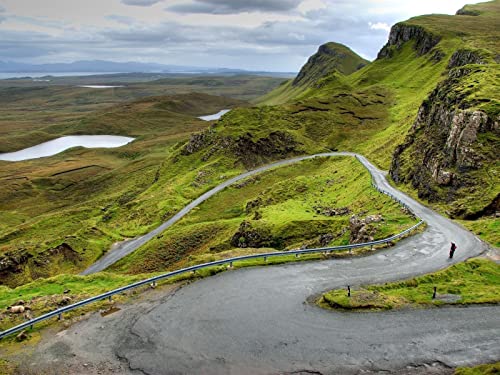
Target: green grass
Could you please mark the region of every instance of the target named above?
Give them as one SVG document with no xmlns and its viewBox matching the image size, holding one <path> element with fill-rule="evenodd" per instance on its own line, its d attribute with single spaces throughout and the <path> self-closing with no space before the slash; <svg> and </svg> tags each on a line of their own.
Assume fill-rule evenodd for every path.
<svg viewBox="0 0 500 375">
<path fill-rule="evenodd" d="M 387 283 L 383 285 L 374 285 L 361 287 L 353 291 L 348 298 L 345 290 L 333 290 L 324 294 L 318 303 L 323 306 L 352 310 L 381 309 L 392 309 L 405 307 L 430 306 L 438 306 L 448 304 L 466 305 L 488 303 L 500 303 L 499 291 L 500 285 L 500 265 L 492 261 L 478 258 L 460 263 L 441 271 L 412 279 L 399 282 Z M 453 295 L 458 300 L 450 301 L 441 300 L 439 296 L 447 294 Z M 432 299 L 434 285 L 437 289 L 437 299 Z"/>
<path fill-rule="evenodd" d="M 274 160 L 332 150 L 359 151 L 384 169 L 389 167 L 395 147 L 404 140 L 416 117 L 418 108 L 433 89 L 446 78 L 448 59 L 460 47 L 494 52 L 497 44 L 495 22 L 498 12 L 497 2 L 484 4 L 484 12 L 479 17 L 427 16 L 409 20 L 408 24 L 418 23 L 443 37 L 436 47 L 442 54 L 442 60 L 432 59 L 432 53 L 417 57 L 413 42 L 406 43 L 389 58 L 380 59 L 349 75 L 332 72 L 316 81 L 315 86 L 303 86 L 295 93 L 290 81 L 270 93 L 268 99 L 287 103 L 277 106 L 244 107 L 233 110 L 212 126 L 193 118 L 204 110 L 241 105 L 237 100 L 190 94 L 181 97 L 165 96 L 196 90 L 241 98 L 249 94 L 254 100 L 258 92 L 282 81 L 240 77 L 166 79 L 156 82 L 137 82 L 122 89 L 90 91 L 53 83 L 46 87 L 35 87 L 31 81 L 0 89 L 1 117 L 0 149 L 9 150 L 26 143 L 37 142 L 75 131 L 135 135 L 138 141 L 117 150 L 71 150 L 49 159 L 12 164 L 0 163 L 2 189 L 0 195 L 0 256 L 28 258 L 21 268 L 1 273 L 3 282 L 13 286 L 61 272 L 77 273 L 103 255 L 112 243 L 145 233 L 160 224 L 186 204 L 225 179 Z M 246 214 L 244 203 L 227 203 L 221 198 L 222 215 L 215 217 L 202 207 L 177 226 L 178 231 L 157 239 L 158 253 L 148 250 L 158 265 L 146 261 L 145 267 L 171 267 L 186 261 L 188 256 L 229 250 L 228 243 L 243 220 L 250 221 L 254 229 L 265 237 L 264 246 L 287 248 L 301 245 L 300 237 L 310 242 L 326 230 L 338 231 L 343 224 L 338 219 L 313 217 L 305 208 L 312 203 L 295 198 L 264 207 L 257 213 Z M 481 109 L 494 116 L 498 107 L 494 100 L 497 86 L 497 67 L 486 52 L 489 64 L 474 67 L 474 73 L 459 81 L 450 95 L 464 95 L 472 109 Z M 442 188 L 439 202 L 430 202 L 439 208 L 454 204 L 465 209 L 481 207 L 498 185 L 497 166 L 485 163 L 489 169 L 481 168 L 472 174 L 467 190 L 456 192 Z M 490 217 L 466 224 L 494 244 L 498 243 L 496 221 Z M 272 181 L 284 197 L 305 187 L 298 175 L 291 186 Z M 477 147 L 483 147 L 487 155 L 494 155 L 497 137 L 490 134 L 479 138 Z M 185 143 L 192 133 L 201 132 L 193 152 L 186 150 Z M 68 258 L 52 250 L 65 243 L 75 252 Z M 131 99 L 153 94 L 163 96 L 124 104 Z M 351 194 L 337 190 L 339 201 Z M 405 154 L 405 161 L 415 162 L 415 155 Z M 144 271 L 123 266 L 128 273 Z M 230 189 L 220 196 L 229 199 Z M 36 106 L 40 111 L 24 111 Z M 460 31 L 460 25 L 467 25 L 466 30 Z"/>
<path fill-rule="evenodd" d="M 135 273 L 145 271 L 155 271 L 180 268 L 201 254 L 212 254 L 216 260 L 219 253 L 234 250 L 241 246 L 240 253 L 251 254 L 257 249 L 270 248 L 281 250 L 303 247 L 317 247 L 350 243 L 349 218 L 354 214 L 364 218 L 370 215 L 382 214 L 384 221 L 371 225 L 374 238 L 379 239 L 398 233 L 416 223 L 415 219 L 402 212 L 400 207 L 386 196 L 372 188 L 369 172 L 353 157 L 337 157 L 333 158 L 318 158 L 275 169 L 250 178 L 244 182 L 228 188 L 206 201 L 180 221 L 144 246 L 112 266 L 112 271 Z M 340 208 L 348 207 L 350 213 L 340 216 L 326 216 L 321 212 L 320 207 Z M 249 227 L 247 238 L 240 245 L 233 239 L 244 221 Z M 329 234 L 332 238 L 328 243 L 320 242 L 320 236 Z M 247 239 L 255 235 L 257 239 Z"/>
<path fill-rule="evenodd" d="M 156 133 L 160 130 L 161 122 L 152 118 L 158 114 L 167 122 L 173 122 L 172 115 L 181 113 L 199 116 L 214 113 L 223 108 L 229 108 L 267 93 L 286 80 L 279 78 L 253 76 L 211 77 L 183 77 L 167 78 L 150 82 L 127 82 L 126 77 L 102 76 L 100 77 L 63 77 L 55 78 L 49 83 L 32 82 L 31 80 L 0 80 L 0 152 L 14 151 L 46 141 L 65 134 L 134 134 Z M 150 96 L 162 96 L 171 102 L 166 106 L 160 106 L 155 113 L 148 112 L 146 118 L 137 104 L 132 107 L 125 105 L 114 107 L 119 104 L 127 103 L 137 100 L 145 104 Z M 78 87 L 74 85 L 95 84 L 125 85 L 125 87 L 106 89 L 91 89 Z M 195 98 L 194 105 L 185 108 L 190 96 Z M 202 100 L 200 95 L 192 93 L 206 94 L 205 98 L 213 98 Z M 213 96 L 218 96 L 219 103 L 214 103 Z M 174 104 L 181 103 L 180 108 Z"/>
<path fill-rule="evenodd" d="M 454 375 L 491 375 L 500 373 L 500 362 L 490 364 L 484 364 L 472 367 L 462 367 L 455 369 Z"/>
</svg>

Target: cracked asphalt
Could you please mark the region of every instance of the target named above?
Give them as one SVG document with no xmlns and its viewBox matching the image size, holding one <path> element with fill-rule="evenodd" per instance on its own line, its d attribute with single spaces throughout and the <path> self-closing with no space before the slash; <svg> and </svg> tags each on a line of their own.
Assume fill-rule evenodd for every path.
<svg viewBox="0 0 500 375">
<path fill-rule="evenodd" d="M 485 252 L 489 248 L 467 230 L 427 208 L 390 186 L 385 179 L 385 172 L 378 170 L 362 156 L 358 156 L 372 174 L 377 185 L 407 203 L 428 225 L 424 232 L 400 241 L 397 245 L 365 257 L 299 263 L 233 270 L 189 284 L 176 290 L 158 290 L 138 303 L 122 306 L 122 310 L 105 317 L 96 314 L 51 337 L 45 337 L 24 362 L 24 371 L 41 371 L 48 374 L 76 373 L 171 374 L 359 374 L 363 373 L 448 374 L 453 367 L 500 360 L 500 309 L 499 305 L 418 309 L 370 313 L 349 313 L 324 310 L 307 301 L 327 289 L 403 279 L 435 271 Z M 450 240 L 458 244 L 454 260 L 447 259 Z"/>
</svg>

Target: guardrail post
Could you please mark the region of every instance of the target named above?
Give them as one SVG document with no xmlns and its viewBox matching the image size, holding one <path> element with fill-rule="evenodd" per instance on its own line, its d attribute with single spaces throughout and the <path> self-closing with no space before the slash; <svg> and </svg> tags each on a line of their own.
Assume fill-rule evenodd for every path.
<svg viewBox="0 0 500 375">
<path fill-rule="evenodd" d="M 62 320 L 62 313 L 59 313 L 58 316 L 58 321 Z"/>
<path fill-rule="evenodd" d="M 156 280 L 154 282 L 153 280 L 153 284 L 152 282 L 154 289 L 157 285 Z"/>
<path fill-rule="evenodd" d="M 371 245 L 370 248 L 370 250 L 373 250 L 373 245 Z"/>
<path fill-rule="evenodd" d="M 112 296 L 108 296 L 108 301 L 111 302 L 112 302 Z"/>
<path fill-rule="evenodd" d="M 433 292 L 432 299 L 435 299 L 436 298 L 437 288 L 435 285 L 433 288 Z"/>
<path fill-rule="evenodd" d="M 296 252 L 295 257 L 298 258 L 299 256 L 298 252 L 297 254 Z"/>
<path fill-rule="evenodd" d="M 265 262 L 267 262 L 267 256 L 265 256 L 264 259 Z"/>
<path fill-rule="evenodd" d="M 233 266 L 233 262 L 230 262 L 229 265 L 230 268 L 234 267 Z"/>
</svg>

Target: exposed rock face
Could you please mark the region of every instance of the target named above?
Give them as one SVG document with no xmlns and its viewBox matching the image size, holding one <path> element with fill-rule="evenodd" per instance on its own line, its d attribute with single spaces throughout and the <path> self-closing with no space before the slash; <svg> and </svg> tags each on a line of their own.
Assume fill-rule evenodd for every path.
<svg viewBox="0 0 500 375">
<path fill-rule="evenodd" d="M 431 201 L 439 201 L 452 202 L 460 198 L 470 199 L 470 194 L 492 183 L 485 171 L 497 160 L 500 147 L 498 140 L 500 134 L 499 115 L 472 109 L 474 102 L 467 98 L 468 92 L 461 87 L 461 77 L 481 74 L 481 68 L 458 67 L 450 71 L 447 79 L 440 84 L 421 105 L 416 119 L 404 143 L 398 146 L 394 153 L 390 173 L 395 182 L 410 182 L 418 191 L 419 197 Z M 449 211 L 452 216 L 466 217 L 475 214 L 466 207 L 456 207 Z M 461 62 L 475 60 L 474 56 L 460 53 L 456 53 L 455 63 L 460 64 Z M 492 202 L 484 201 L 485 206 Z"/>
<path fill-rule="evenodd" d="M 470 6 L 466 5 L 460 9 L 456 12 L 456 15 L 475 16 L 479 16 L 480 14 L 480 12 L 476 10 L 474 10 L 467 8 Z"/>
<path fill-rule="evenodd" d="M 241 163 L 247 167 L 253 167 L 266 161 L 272 159 L 281 158 L 299 153 L 297 149 L 299 144 L 291 134 L 281 131 L 277 131 L 271 132 L 268 136 L 255 139 L 251 133 L 247 133 L 236 137 L 217 135 L 212 128 L 204 132 L 192 135 L 189 142 L 185 145 L 181 152 L 184 155 L 189 155 L 199 151 L 203 152 L 202 160 L 207 161 L 210 157 L 218 152 L 229 152 L 236 156 Z"/>
<path fill-rule="evenodd" d="M 35 256 L 26 249 L 20 249 L 16 251 L 8 252 L 0 256 L 0 280 L 7 285 L 13 287 L 18 285 L 18 281 L 15 276 L 22 274 L 27 266 L 31 266 L 36 271 L 31 271 L 31 276 L 34 280 L 39 277 L 46 277 L 50 275 L 46 273 L 46 269 L 53 262 L 61 261 L 76 264 L 82 260 L 78 252 L 73 249 L 66 242 L 47 250 Z"/>
<path fill-rule="evenodd" d="M 484 64 L 483 60 L 477 51 L 463 49 L 455 52 L 451 57 L 448 64 L 449 69 L 462 66 L 469 64 Z"/>
<path fill-rule="evenodd" d="M 347 207 L 336 208 L 332 207 L 320 206 L 315 206 L 317 207 L 313 207 L 317 214 L 320 214 L 328 217 L 337 216 L 342 216 L 347 215 L 351 212 L 349 208 Z"/>
<path fill-rule="evenodd" d="M 249 222 L 245 221 L 240 224 L 239 230 L 232 236 L 230 242 L 233 247 L 245 248 L 249 247 L 253 248 L 270 247 L 281 248 L 280 244 L 277 244 L 273 238 L 270 232 L 264 229 L 253 228 Z"/>
<path fill-rule="evenodd" d="M 0 257 L 0 275 L 2 276 L 2 280 L 6 275 L 10 274 L 22 272 L 23 266 L 29 259 L 34 256 L 26 250 L 22 250 L 15 253 L 6 253 Z"/>
<path fill-rule="evenodd" d="M 206 145 L 210 142 L 208 134 L 210 133 L 206 132 L 201 132 L 203 133 L 198 133 L 192 134 L 188 143 L 186 144 L 181 153 L 184 155 L 187 155 L 192 154 L 207 146 Z"/>
<path fill-rule="evenodd" d="M 381 222 L 383 219 L 381 215 L 374 215 L 368 216 L 363 219 L 356 215 L 352 215 L 349 221 L 350 239 L 351 244 L 361 243 L 373 241 L 374 239 L 373 235 L 375 234 L 376 230 L 374 226 L 369 224 Z"/>
<path fill-rule="evenodd" d="M 406 43 L 410 41 L 415 41 L 414 48 L 419 56 L 423 55 L 429 52 L 432 48 L 438 44 L 441 38 L 438 36 L 431 33 L 421 26 L 404 23 L 398 23 L 392 27 L 387 44 L 381 49 L 377 57 L 378 59 L 391 57 L 394 49 L 399 49 Z"/>
</svg>

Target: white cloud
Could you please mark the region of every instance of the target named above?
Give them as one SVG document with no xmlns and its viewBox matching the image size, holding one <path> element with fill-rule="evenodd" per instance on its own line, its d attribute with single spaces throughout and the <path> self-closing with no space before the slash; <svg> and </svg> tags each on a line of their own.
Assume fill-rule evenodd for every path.
<svg viewBox="0 0 500 375">
<path fill-rule="evenodd" d="M 389 33 L 391 26 L 384 22 L 378 22 L 374 23 L 370 22 L 368 24 L 372 30 L 383 30 Z"/>
<path fill-rule="evenodd" d="M 320 0 L 303 0 L 298 7 L 298 10 L 303 14 L 307 13 L 311 11 L 320 9 L 324 9 L 328 6 L 324 1 Z"/>
<path fill-rule="evenodd" d="M 0 14 L 0 60 L 10 60 L 34 63 L 68 61 L 79 59 L 104 59 L 118 61 L 138 60 L 168 64 L 238 67 L 250 69 L 296 71 L 323 42 L 334 41 L 346 44 L 365 58 L 373 59 L 386 41 L 390 25 L 416 15 L 437 12 L 453 13 L 465 4 L 480 0 L 422 0 L 415 2 L 396 0 L 108 0 L 43 0 L 44 6 L 39 6 L 40 0 L 0 0 L 7 11 Z M 207 13 L 188 13 L 192 4 L 205 4 Z M 184 12 L 172 12 L 173 6 L 184 6 Z M 140 6 L 129 6 L 130 2 Z"/>
<path fill-rule="evenodd" d="M 139 6 L 148 7 L 158 3 L 162 1 L 163 0 L 122 0 L 122 3 L 126 5 Z"/>
</svg>

